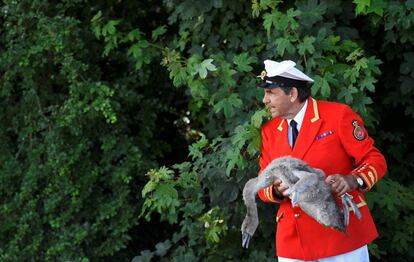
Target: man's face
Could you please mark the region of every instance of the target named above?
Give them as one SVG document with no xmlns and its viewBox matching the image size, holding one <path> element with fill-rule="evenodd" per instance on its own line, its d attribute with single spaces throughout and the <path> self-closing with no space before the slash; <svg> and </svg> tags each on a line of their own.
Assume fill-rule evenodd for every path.
<svg viewBox="0 0 414 262">
<path fill-rule="evenodd" d="M 293 104 L 291 100 L 292 96 L 291 95 L 292 91 L 291 90 L 290 94 L 285 94 L 283 90 L 280 88 L 274 88 L 272 89 L 264 89 L 264 93 L 263 102 L 267 108 L 269 108 L 271 112 L 273 118 L 277 117 L 286 118 L 293 118 L 294 114 L 292 115 L 293 107 L 292 109 Z"/>
</svg>

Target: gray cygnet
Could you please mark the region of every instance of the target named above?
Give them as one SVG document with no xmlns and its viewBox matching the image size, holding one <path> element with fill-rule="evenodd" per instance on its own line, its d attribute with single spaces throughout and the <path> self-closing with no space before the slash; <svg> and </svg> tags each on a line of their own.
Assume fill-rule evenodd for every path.
<svg viewBox="0 0 414 262">
<path fill-rule="evenodd" d="M 249 242 L 257 228 L 259 221 L 255 197 L 258 191 L 272 185 L 276 179 L 280 179 L 283 183 L 289 187 L 285 192 L 291 200 L 292 206 L 298 206 L 311 217 L 321 224 L 339 231 L 346 233 L 345 229 L 349 222 L 349 204 L 359 219 L 361 219 L 361 214 L 357 206 L 350 195 L 346 193 L 340 197 L 345 211 L 341 210 L 337 202 L 332 194 L 330 186 L 325 181 L 325 176 L 322 170 L 310 167 L 308 164 L 301 160 L 289 156 L 275 159 L 263 170 L 261 175 L 251 179 L 245 184 L 243 192 L 243 198 L 247 209 L 247 213 L 241 227 L 242 235 L 242 246 L 248 249 Z"/>
</svg>

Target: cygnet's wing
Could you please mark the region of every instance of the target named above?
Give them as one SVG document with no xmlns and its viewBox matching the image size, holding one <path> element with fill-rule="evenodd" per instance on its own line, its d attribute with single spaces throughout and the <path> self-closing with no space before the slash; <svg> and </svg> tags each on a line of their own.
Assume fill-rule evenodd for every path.
<svg viewBox="0 0 414 262">
<path fill-rule="evenodd" d="M 293 198 L 291 195 L 292 205 L 297 205 L 307 214 L 321 224 L 341 231 L 344 229 L 342 213 L 332 194 L 330 187 L 325 183 L 324 178 L 317 170 L 313 170 L 313 172 L 301 171 L 293 171 L 295 175 L 299 177 L 299 179 L 292 188 L 292 192 Z"/>
<path fill-rule="evenodd" d="M 290 188 L 289 188 L 287 192 L 290 196 L 291 201 L 293 206 L 297 206 L 302 201 L 308 201 L 314 199 L 316 196 L 312 193 L 317 186 L 319 182 L 318 175 L 314 173 L 304 171 L 292 170 L 292 174 L 300 179 Z"/>
</svg>

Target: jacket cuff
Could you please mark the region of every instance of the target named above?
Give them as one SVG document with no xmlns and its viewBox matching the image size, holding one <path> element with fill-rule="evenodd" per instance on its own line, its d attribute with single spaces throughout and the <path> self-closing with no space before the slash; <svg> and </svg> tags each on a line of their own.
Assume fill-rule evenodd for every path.
<svg viewBox="0 0 414 262">
<path fill-rule="evenodd" d="M 280 203 L 284 201 L 284 198 L 281 198 L 274 194 L 273 185 L 268 187 L 267 187 L 263 189 L 263 192 L 266 199 L 270 202 L 276 203 Z"/>
<path fill-rule="evenodd" d="M 365 188 L 360 189 L 360 191 L 365 192 L 369 191 L 374 185 L 376 183 L 377 183 L 379 178 L 376 169 L 371 165 L 367 163 L 364 163 L 359 167 L 353 170 L 352 174 L 356 175 L 361 178 L 366 186 Z"/>
</svg>

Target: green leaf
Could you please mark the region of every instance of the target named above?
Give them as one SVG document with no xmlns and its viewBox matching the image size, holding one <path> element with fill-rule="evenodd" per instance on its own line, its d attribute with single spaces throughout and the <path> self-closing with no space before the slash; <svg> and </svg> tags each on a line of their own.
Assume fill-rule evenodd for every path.
<svg viewBox="0 0 414 262">
<path fill-rule="evenodd" d="M 233 79 L 233 75 L 237 72 L 231 67 L 231 64 L 224 62 L 223 64 L 222 62 L 219 68 L 219 79 L 223 86 L 226 87 L 232 87 L 236 85 L 236 81 Z"/>
<path fill-rule="evenodd" d="M 151 169 L 151 170 L 146 174 L 150 179 L 146 185 L 144 187 L 141 193 L 143 198 L 144 197 L 149 193 L 155 190 L 160 181 L 167 181 L 171 179 L 174 172 L 168 168 L 162 167 L 158 170 Z"/>
<path fill-rule="evenodd" d="M 99 12 L 95 15 L 93 17 L 91 20 L 92 23 L 96 23 L 100 21 L 102 18 L 102 11 L 97 11 Z"/>
<path fill-rule="evenodd" d="M 321 84 L 322 80 L 320 76 L 318 76 L 318 75 L 314 77 L 314 82 L 311 87 L 311 94 L 312 96 L 316 96 L 320 90 L 321 86 Z"/>
<path fill-rule="evenodd" d="M 163 183 L 157 185 L 153 191 L 150 196 L 145 199 L 142 210 L 140 216 L 146 215 L 144 216 L 148 221 L 150 218 L 150 214 L 155 211 L 161 215 L 161 219 L 166 220 L 171 224 L 177 222 L 177 209 L 180 205 L 178 198 L 178 191 L 174 188 L 174 184 L 170 183 Z"/>
<path fill-rule="evenodd" d="M 120 20 L 109 20 L 107 24 L 103 26 L 102 30 L 102 34 L 105 38 L 105 36 L 114 35 L 116 31 L 116 26 L 122 21 Z"/>
<path fill-rule="evenodd" d="M 286 17 L 282 20 L 285 20 L 289 22 L 289 29 L 288 26 L 284 26 L 277 29 L 281 31 L 289 30 L 296 31 L 299 27 L 299 23 L 297 22 L 295 18 L 301 15 L 301 11 L 300 10 L 296 10 L 292 8 L 291 8 L 287 10 Z"/>
<path fill-rule="evenodd" d="M 362 101 L 362 102 L 364 105 L 368 105 L 373 103 L 372 99 L 369 97 L 364 97 Z"/>
<path fill-rule="evenodd" d="M 363 91 L 365 89 L 370 90 L 368 91 L 374 92 L 375 90 L 374 82 L 375 84 L 377 81 L 376 79 L 371 76 L 367 76 L 361 81 L 360 82 L 361 90 Z"/>
<path fill-rule="evenodd" d="M 234 64 L 236 64 L 237 68 L 238 71 L 243 72 L 249 72 L 253 69 L 250 65 L 250 64 L 258 62 L 257 61 L 256 57 L 248 56 L 250 55 L 246 52 L 245 52 L 235 56 L 234 60 Z"/>
<path fill-rule="evenodd" d="M 215 71 L 218 69 L 212 63 L 213 59 L 207 59 L 196 65 L 195 66 L 194 68 L 199 75 L 201 79 L 205 79 L 207 75 L 207 71 Z"/>
<path fill-rule="evenodd" d="M 147 40 L 140 40 L 129 48 L 127 54 L 132 56 L 136 63 L 135 64 L 135 70 L 137 70 L 141 69 L 142 65 L 145 64 L 149 64 L 151 60 L 150 53 L 146 50 L 149 46 L 149 44 Z"/>
<path fill-rule="evenodd" d="M 220 236 L 224 236 L 226 234 L 227 228 L 225 221 L 220 213 L 220 209 L 218 207 L 214 207 L 202 216 L 201 216 L 199 220 L 204 224 L 205 233 L 205 237 L 208 242 L 211 243 L 219 243 L 220 241 Z"/>
<path fill-rule="evenodd" d="M 252 0 L 252 16 L 254 17 L 258 17 L 260 14 L 260 6 L 258 2 L 260 0 Z"/>
<path fill-rule="evenodd" d="M 278 25 L 279 21 L 280 20 L 281 20 L 282 13 L 276 10 L 273 10 L 272 13 L 268 13 L 263 16 L 263 25 L 267 32 L 267 36 L 269 37 L 272 30 L 272 26 L 274 26 Z"/>
<path fill-rule="evenodd" d="M 164 35 L 167 31 L 166 27 L 167 26 L 163 25 L 156 28 L 156 29 L 152 31 L 152 39 L 153 41 L 157 40 L 160 36 Z"/>
<path fill-rule="evenodd" d="M 126 39 L 122 42 L 132 42 L 136 40 L 139 40 L 141 38 L 142 34 L 142 32 L 138 29 L 133 29 L 135 30 L 130 31 L 125 38 Z"/>
<path fill-rule="evenodd" d="M 194 160 L 198 158 L 202 158 L 203 154 L 202 153 L 202 149 L 208 145 L 208 141 L 205 136 L 206 135 L 202 135 L 200 139 L 195 143 L 191 144 L 189 148 L 189 156 L 193 158 L 191 159 Z"/>
<path fill-rule="evenodd" d="M 387 8 L 387 4 L 383 1 L 385 0 L 372 0 L 371 4 L 370 5 L 367 10 L 367 13 L 374 13 L 381 17 L 382 17 L 384 13 L 384 9 Z"/>
<path fill-rule="evenodd" d="M 358 89 L 352 85 L 347 86 L 349 87 L 343 88 L 342 88 L 338 95 L 338 99 L 340 100 L 344 99 L 346 104 L 352 104 L 352 103 L 354 99 L 353 94 L 354 94 L 358 93 Z"/>
<path fill-rule="evenodd" d="M 364 57 L 356 61 L 355 66 L 356 70 L 359 71 L 362 69 L 364 69 L 368 68 L 368 59 Z"/>
<path fill-rule="evenodd" d="M 102 20 L 102 12 L 100 11 L 91 19 L 92 29 L 94 33 L 96 38 L 99 39 L 102 35 L 102 24 L 101 26 Z"/>
<path fill-rule="evenodd" d="M 251 118 L 251 122 L 254 127 L 259 128 L 260 128 L 263 122 L 264 118 L 270 118 L 269 111 L 265 109 L 261 109 L 261 110 L 256 111 Z"/>
<path fill-rule="evenodd" d="M 414 88 L 414 78 L 405 76 L 402 76 L 398 79 L 402 82 L 400 88 L 402 94 L 405 95 L 411 94 Z"/>
<path fill-rule="evenodd" d="M 347 56 L 346 59 L 347 62 L 356 61 L 362 56 L 364 52 L 363 51 L 361 48 L 358 48 L 356 49 Z"/>
<path fill-rule="evenodd" d="M 208 90 L 204 84 L 203 80 L 195 79 L 196 80 L 190 79 L 188 83 L 188 85 L 190 88 L 191 94 L 194 98 L 199 99 L 206 99 L 208 96 Z"/>
<path fill-rule="evenodd" d="M 291 54 L 292 53 L 294 52 L 295 48 L 293 45 L 288 39 L 284 38 L 277 38 L 275 42 L 276 46 L 276 50 L 279 55 L 282 56 L 284 55 L 285 51 L 286 51 Z"/>
<path fill-rule="evenodd" d="M 271 9 L 275 9 L 278 4 L 284 2 L 281 0 L 259 0 L 260 4 L 260 6 L 259 4 L 261 10 Z"/>
<path fill-rule="evenodd" d="M 321 87 L 321 95 L 324 97 L 329 97 L 331 92 L 331 90 L 329 84 L 327 80 L 323 78 L 322 80 Z"/>
<path fill-rule="evenodd" d="M 257 156 L 258 157 L 259 156 L 262 144 L 261 129 L 257 128 L 249 128 L 248 132 L 249 138 L 248 142 L 247 151 L 249 155 L 249 157 Z"/>
<path fill-rule="evenodd" d="M 137 256 L 132 259 L 132 262 L 151 262 L 154 256 L 154 253 L 153 253 L 148 250 L 143 250 L 145 251 L 141 251 L 139 256 Z"/>
<path fill-rule="evenodd" d="M 304 36 L 303 42 L 298 44 L 298 52 L 300 55 L 304 55 L 306 51 L 307 52 L 310 54 L 312 54 L 315 50 L 314 46 L 313 45 L 316 39 L 313 37 L 306 36 L 305 38 Z"/>
<path fill-rule="evenodd" d="M 345 79 L 349 79 L 351 83 L 353 83 L 357 82 L 357 78 L 358 78 L 360 74 L 356 67 L 351 67 L 353 68 L 346 69 L 344 73 L 344 77 Z"/>
<path fill-rule="evenodd" d="M 370 6 L 371 2 L 371 0 L 353 0 L 353 3 L 356 4 L 356 13 L 357 15 L 362 14 L 364 14 L 369 6 Z"/>
<path fill-rule="evenodd" d="M 323 78 L 319 76 L 315 76 L 314 79 L 314 83 L 312 86 L 312 90 L 311 88 L 312 94 L 313 96 L 317 94 L 319 92 L 321 93 L 322 97 L 327 98 L 330 96 L 331 92 L 331 90 L 328 82 L 327 79 Z"/>
<path fill-rule="evenodd" d="M 234 111 L 236 108 L 240 108 L 242 105 L 242 100 L 240 99 L 238 94 L 233 93 L 228 97 L 223 99 L 216 104 L 214 106 L 215 112 L 217 113 L 223 110 L 225 117 L 228 119 L 234 115 Z"/>
<path fill-rule="evenodd" d="M 156 249 L 155 254 L 160 257 L 161 257 L 165 256 L 168 251 L 172 246 L 172 244 L 170 240 L 165 240 L 167 241 L 157 243 L 155 246 Z"/>
<path fill-rule="evenodd" d="M 234 145 L 236 149 L 240 149 L 245 145 L 248 138 L 248 132 L 247 125 L 245 124 L 243 125 L 241 125 L 237 126 L 235 130 L 233 136 L 232 134 L 231 141 L 233 145 Z"/>
</svg>

